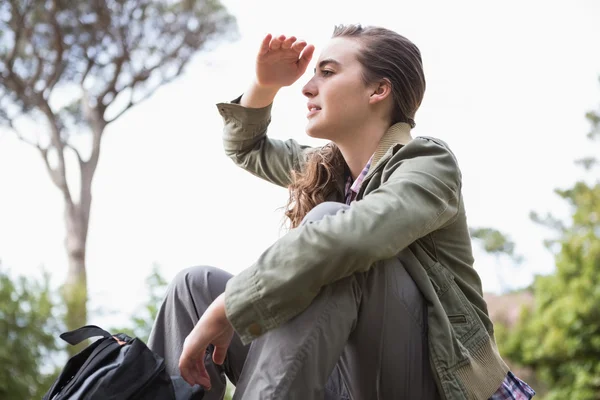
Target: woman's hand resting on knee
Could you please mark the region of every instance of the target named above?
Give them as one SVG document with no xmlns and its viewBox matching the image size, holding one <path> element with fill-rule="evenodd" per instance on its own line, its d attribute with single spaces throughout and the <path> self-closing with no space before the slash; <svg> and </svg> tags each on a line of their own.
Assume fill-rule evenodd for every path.
<svg viewBox="0 0 600 400">
<path fill-rule="evenodd" d="M 192 331 L 186 338 L 184 342 L 182 354 L 179 361 L 179 367 L 183 379 L 191 385 L 198 384 L 210 390 L 211 385 L 209 376 L 204 365 L 204 358 L 206 350 L 209 344 L 214 344 L 213 361 L 217 364 L 223 364 L 226 354 L 234 333 L 234 330 L 226 315 L 225 310 L 224 294 L 220 294 L 213 302 L 202 316 Z"/>
</svg>

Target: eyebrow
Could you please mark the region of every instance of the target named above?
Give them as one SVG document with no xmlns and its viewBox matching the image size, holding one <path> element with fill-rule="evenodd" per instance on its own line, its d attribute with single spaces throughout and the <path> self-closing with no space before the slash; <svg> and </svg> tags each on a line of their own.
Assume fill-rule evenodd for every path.
<svg viewBox="0 0 600 400">
<path fill-rule="evenodd" d="M 319 64 L 318 67 L 320 69 L 324 67 L 329 64 L 333 64 L 339 66 L 341 66 L 341 63 L 338 61 L 334 59 L 330 58 L 322 60 Z M 315 67 L 314 71 L 316 74 L 316 70 L 317 70 Z"/>
</svg>

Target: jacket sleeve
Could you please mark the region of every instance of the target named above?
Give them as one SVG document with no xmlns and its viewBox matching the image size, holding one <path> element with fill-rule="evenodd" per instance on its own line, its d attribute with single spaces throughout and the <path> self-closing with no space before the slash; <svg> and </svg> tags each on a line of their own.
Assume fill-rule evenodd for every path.
<svg viewBox="0 0 600 400">
<path fill-rule="evenodd" d="M 283 187 L 288 187 L 291 182 L 291 171 L 300 169 L 308 151 L 311 147 L 298 144 L 295 140 L 291 139 L 284 141 L 268 138 L 266 134 L 268 126 L 271 120 L 271 105 L 263 108 L 250 108 L 244 107 L 239 104 L 241 96 L 229 103 L 218 103 L 217 107 L 224 121 L 223 144 L 226 155 L 237 165 L 256 176 Z"/>
<path fill-rule="evenodd" d="M 234 277 L 227 283 L 225 299 L 227 316 L 243 342 L 247 344 L 262 333 L 279 326 L 307 308 L 323 286 L 358 272 L 367 270 L 377 261 L 393 257 L 414 241 L 452 222 L 459 212 L 460 173 L 454 156 L 447 148 L 429 139 L 416 138 L 400 150 L 403 154 L 399 162 L 390 161 L 383 170 L 381 186 L 359 201 L 352 203 L 349 209 L 292 230 L 267 249 L 253 265 Z"/>
</svg>

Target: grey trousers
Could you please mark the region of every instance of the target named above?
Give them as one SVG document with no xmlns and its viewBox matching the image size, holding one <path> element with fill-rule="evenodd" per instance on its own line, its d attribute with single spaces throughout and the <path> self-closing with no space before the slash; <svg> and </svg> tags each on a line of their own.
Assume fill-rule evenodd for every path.
<svg viewBox="0 0 600 400">
<path fill-rule="evenodd" d="M 378 263 L 366 273 L 359 273 L 325 286 L 307 309 L 280 327 L 264 334 L 245 347 L 235 334 L 223 366 L 214 365 L 209 348 L 205 357 L 205 364 L 211 378 L 212 389 L 205 395 L 204 400 L 223 400 L 226 385 L 225 374 L 236 387 L 234 399 L 325 399 L 329 400 L 348 399 L 417 399 L 422 400 L 439 399 L 430 367 L 427 345 L 427 308 L 423 298 L 410 276 L 396 258 Z M 165 358 L 168 371 L 171 375 L 179 375 L 178 364 L 184 341 L 210 303 L 225 290 L 225 284 L 233 275 L 219 269 L 207 266 L 190 268 L 180 272 L 169 286 L 167 293 L 158 313 L 148 344 L 151 349 Z M 306 217 L 304 223 L 319 221 L 324 215 L 332 215 L 348 206 L 339 203 L 324 203 L 314 208 Z"/>
</svg>

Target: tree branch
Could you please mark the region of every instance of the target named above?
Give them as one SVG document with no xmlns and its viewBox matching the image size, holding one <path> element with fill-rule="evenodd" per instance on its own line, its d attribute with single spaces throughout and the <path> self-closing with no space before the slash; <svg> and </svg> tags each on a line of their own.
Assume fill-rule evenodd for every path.
<svg viewBox="0 0 600 400">
<path fill-rule="evenodd" d="M 124 86 L 114 93 L 116 95 L 129 88 L 131 91 L 130 101 L 116 116 L 106 122 L 107 125 L 113 122 L 123 115 L 130 108 L 148 99 L 159 87 L 172 81 L 181 74 L 186 63 L 182 62 L 177 71 L 173 76 L 167 78 L 163 78 L 160 83 L 146 93 L 142 98 L 137 101 L 133 101 L 133 97 L 136 85 L 148 79 L 152 72 L 163 66 L 168 60 L 176 58 L 178 54 L 185 45 L 185 40 L 182 41 L 173 51 L 169 53 L 155 64 L 155 65 L 148 69 L 144 69 L 135 76 L 130 83 Z"/>
<path fill-rule="evenodd" d="M 12 70 L 18 52 L 19 44 L 23 32 L 25 17 L 30 10 L 33 2 L 26 4 L 23 14 L 19 14 L 19 5 L 15 0 L 10 0 L 12 12 L 12 18 L 16 19 L 16 30 L 13 30 L 14 35 L 14 45 L 11 50 L 7 59 L 7 69 Z"/>
<path fill-rule="evenodd" d="M 120 88 L 115 92 L 115 96 L 123 91 L 127 89 L 133 89 L 136 84 L 146 81 L 154 71 L 165 65 L 168 60 L 175 59 L 180 51 L 186 44 L 185 40 L 182 41 L 174 50 L 163 57 L 153 66 L 149 68 L 144 68 L 135 75 L 131 81 L 127 84 Z M 183 65 L 179 67 L 179 71 L 182 70 Z"/>
<path fill-rule="evenodd" d="M 67 142 L 63 145 L 65 145 L 65 148 L 67 148 L 74 152 L 78 160 L 80 165 L 84 163 L 84 162 L 79 151 L 72 145 L 69 143 Z"/>
<path fill-rule="evenodd" d="M 95 64 L 95 60 L 87 56 L 87 54 L 86 53 L 85 57 L 87 61 L 87 66 L 85 72 L 84 72 L 80 81 L 80 85 L 84 86 L 83 85 L 85 81 L 85 80 L 94 66 Z"/>
<path fill-rule="evenodd" d="M 18 139 L 27 144 L 38 149 L 38 150 L 42 150 L 42 148 L 40 144 L 32 141 L 26 138 L 18 131 L 11 126 L 12 129 L 15 133 Z"/>
<path fill-rule="evenodd" d="M 68 205 L 72 205 L 70 193 L 68 188 L 66 185 L 66 181 L 64 181 L 63 176 L 56 170 L 52 168 L 49 162 L 48 157 L 48 152 L 49 148 L 40 148 L 40 150 L 44 163 L 53 183 L 60 189 Z"/>
<path fill-rule="evenodd" d="M 48 89 L 52 89 L 59 79 L 62 71 L 61 64 L 62 66 L 64 49 L 61 28 L 58 22 L 56 15 L 56 8 L 57 10 L 56 0 L 52 0 L 52 6 L 50 10 L 51 24 L 53 28 L 54 32 L 54 38 L 55 48 L 57 52 L 56 57 L 54 61 L 52 73 L 46 84 L 46 86 L 42 93 Z"/>
<path fill-rule="evenodd" d="M 8 125 L 15 133 L 19 140 L 35 148 L 39 151 L 52 181 L 62 192 L 67 204 L 72 204 L 72 202 L 68 186 L 67 186 L 65 174 L 53 169 L 49 163 L 48 154 L 50 147 L 46 148 L 42 147 L 39 142 L 37 143 L 30 140 L 23 136 L 16 128 L 13 122 L 15 118 L 8 118 Z M 81 159 L 78 151 L 69 145 L 70 148 L 74 150 L 78 157 Z"/>
<path fill-rule="evenodd" d="M 16 117 L 12 117 L 8 115 L 9 114 L 5 112 L 3 115 L 3 118 L 6 119 L 8 127 L 13 131 L 19 140 L 27 144 L 40 150 L 42 149 L 40 144 L 32 141 L 23 136 L 17 128 L 15 127 L 14 122 L 18 116 Z"/>
<path fill-rule="evenodd" d="M 42 75 L 44 68 L 44 62 L 43 58 L 39 55 L 39 53 L 33 44 L 32 43 L 33 49 L 34 47 L 33 51 L 38 64 L 37 63 L 37 68 L 35 73 L 31 79 L 29 81 L 29 85 L 34 88 L 36 83 L 40 78 Z"/>
<path fill-rule="evenodd" d="M 105 99 L 108 94 L 112 93 L 116 98 L 117 92 L 116 85 L 124 64 L 130 60 L 130 56 L 125 28 L 124 26 L 120 26 L 117 30 L 118 34 L 118 39 L 110 33 L 108 33 L 120 46 L 120 53 L 122 53 L 111 60 L 110 64 L 114 65 L 115 69 L 112 78 L 108 83 L 105 89 L 98 97 L 98 102 L 106 106 Z M 128 18 L 130 22 L 132 19 L 133 9 Z"/>
<path fill-rule="evenodd" d="M 106 122 L 107 125 L 115 121 L 119 118 L 128 110 L 134 106 L 138 105 L 152 96 L 156 90 L 157 90 L 163 85 L 169 83 L 175 79 L 181 74 L 179 72 L 170 77 L 163 80 L 153 88 L 149 90 L 146 94 L 136 101 L 133 101 L 134 91 L 133 86 L 131 89 L 131 93 L 129 103 L 114 117 Z"/>
<path fill-rule="evenodd" d="M 39 106 L 41 110 L 47 118 L 50 125 L 50 130 L 51 134 L 50 138 L 52 145 L 57 152 L 58 164 L 56 169 L 52 169 L 49 164 L 47 157 L 47 151 L 50 147 L 50 146 L 45 150 L 44 159 L 51 174 L 52 179 L 63 194 L 67 205 L 73 205 L 72 199 L 66 178 L 66 169 L 64 153 L 65 144 L 60 136 L 60 129 L 55 116 L 46 99 L 39 93 Z"/>
<path fill-rule="evenodd" d="M 97 104 L 96 107 L 91 107 L 89 103 L 89 98 L 88 91 L 82 87 L 83 95 L 82 100 L 82 107 L 84 116 L 92 129 L 92 149 L 90 157 L 87 162 L 92 170 L 92 175 L 96 167 L 98 162 L 102 135 L 107 124 L 103 117 L 105 108 L 102 104 Z"/>
<path fill-rule="evenodd" d="M 22 80 L 12 69 L 7 70 L 7 75 L 0 75 L 0 82 L 12 92 L 16 97 L 20 101 L 27 107 L 35 105 L 35 100 L 30 98 L 26 94 L 25 84 Z"/>
<path fill-rule="evenodd" d="M 106 107 L 105 101 L 104 103 L 105 98 L 108 94 L 113 93 L 116 97 L 117 91 L 116 86 L 117 82 L 122 70 L 123 66 L 128 59 L 128 54 L 124 52 L 121 56 L 117 57 L 112 61 L 115 66 L 115 70 L 113 76 L 111 80 L 104 91 L 100 94 L 98 98 L 98 102 L 104 104 Z"/>
</svg>

